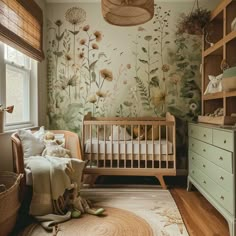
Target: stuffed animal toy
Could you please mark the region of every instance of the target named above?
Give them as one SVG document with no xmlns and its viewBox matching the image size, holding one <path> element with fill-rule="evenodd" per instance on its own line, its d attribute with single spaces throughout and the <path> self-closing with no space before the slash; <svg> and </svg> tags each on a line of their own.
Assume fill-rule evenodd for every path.
<svg viewBox="0 0 236 236">
<path fill-rule="evenodd" d="M 59 145 L 58 145 L 56 141 L 52 141 L 50 142 L 46 142 L 46 147 L 43 152 L 42 155 L 43 156 L 48 156 L 59 157 L 70 158 L 70 150 L 66 149 Z"/>
<path fill-rule="evenodd" d="M 151 139 L 155 140 L 158 140 L 159 136 L 159 126 L 153 126 L 152 128 L 152 125 L 150 129 L 148 129 L 147 136 L 147 140 L 153 140 Z"/>
<path fill-rule="evenodd" d="M 73 189 L 69 190 L 67 190 L 67 194 L 66 195 L 65 200 L 67 207 L 68 210 L 72 212 L 72 217 L 75 218 L 79 217 L 81 213 L 86 213 L 94 215 L 100 215 L 105 211 L 104 208 L 101 208 L 95 209 L 91 207 L 91 203 L 87 200 L 84 198 L 80 196 L 78 187 L 76 183 L 74 183 Z M 76 216 L 78 217 L 75 217 Z"/>
<path fill-rule="evenodd" d="M 44 138 L 44 142 L 45 144 L 51 142 L 55 142 L 59 145 L 63 147 L 65 147 L 65 140 L 64 136 L 62 137 L 58 137 L 58 135 L 56 135 L 53 133 L 49 131 L 45 133 Z"/>
<path fill-rule="evenodd" d="M 134 126 L 133 128 L 133 132 L 134 138 L 141 140 L 144 140 L 145 138 L 145 126 L 141 125 L 142 126 Z"/>
<path fill-rule="evenodd" d="M 208 76 L 210 81 L 207 87 L 205 93 L 204 91 L 204 95 L 211 93 L 221 92 L 222 90 L 222 78 L 223 74 L 219 74 L 221 75 L 215 76 L 210 75 Z"/>
<path fill-rule="evenodd" d="M 55 139 L 55 135 L 51 132 L 50 131 L 46 132 L 44 136 L 44 140 L 54 140 Z"/>
</svg>

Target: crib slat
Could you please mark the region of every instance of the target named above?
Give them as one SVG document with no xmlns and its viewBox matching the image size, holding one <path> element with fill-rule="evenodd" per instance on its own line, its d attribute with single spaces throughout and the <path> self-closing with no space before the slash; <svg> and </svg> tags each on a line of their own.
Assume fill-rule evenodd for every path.
<svg viewBox="0 0 236 236">
<path fill-rule="evenodd" d="M 155 155 L 154 151 L 155 153 L 154 148 L 154 127 L 152 124 L 152 168 L 154 168 L 154 153 Z"/>
<path fill-rule="evenodd" d="M 119 169 L 120 154 L 120 125 L 118 125 L 118 158 L 117 163 Z"/>
<path fill-rule="evenodd" d="M 97 156 L 97 165 L 98 167 L 100 152 L 99 138 L 99 127 L 100 126 L 96 125 L 97 139 L 97 151 L 98 149 Z"/>
<path fill-rule="evenodd" d="M 104 130 L 104 155 L 103 166 L 106 167 L 106 125 L 103 126 Z"/>
<path fill-rule="evenodd" d="M 138 163 L 138 168 L 140 168 L 140 125 L 138 125 L 138 160 L 139 158 Z"/>
<path fill-rule="evenodd" d="M 162 167 L 161 164 L 162 148 L 161 150 L 161 124 L 159 127 L 159 164 L 158 168 L 161 168 Z"/>
<path fill-rule="evenodd" d="M 90 168 L 92 165 L 92 125 L 90 125 L 89 128 L 90 128 L 89 132 L 90 146 Z"/>
<path fill-rule="evenodd" d="M 131 162 L 131 168 L 133 168 L 133 160 L 134 162 L 133 158 L 134 156 L 133 149 L 134 145 L 133 140 L 133 125 L 131 125 L 131 159 L 132 157 Z"/>
<path fill-rule="evenodd" d="M 113 125 L 111 125 L 111 138 L 110 142 L 111 148 L 111 155 L 110 166 L 112 169 L 113 165 Z"/>
<path fill-rule="evenodd" d="M 166 126 L 166 167 L 168 170 L 168 126 Z"/>
<path fill-rule="evenodd" d="M 126 139 L 126 133 L 125 131 L 124 134 L 124 143 L 125 147 L 124 154 L 125 155 L 124 158 L 124 168 L 126 168 L 126 162 L 127 152 Z M 126 124 L 125 126 L 125 130 L 126 132 Z"/>
<path fill-rule="evenodd" d="M 147 156 L 148 152 L 147 141 L 147 125 L 145 125 L 145 168 L 147 168 Z"/>
</svg>

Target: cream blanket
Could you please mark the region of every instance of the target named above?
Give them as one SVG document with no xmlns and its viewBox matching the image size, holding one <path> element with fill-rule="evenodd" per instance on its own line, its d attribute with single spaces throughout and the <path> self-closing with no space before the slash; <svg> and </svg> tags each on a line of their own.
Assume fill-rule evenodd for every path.
<svg viewBox="0 0 236 236">
<path fill-rule="evenodd" d="M 59 197 L 63 195 L 66 189 L 70 189 L 73 187 L 72 183 L 76 183 L 78 185 L 78 189 L 80 189 L 80 184 L 82 172 L 84 168 L 84 162 L 78 159 L 74 158 L 62 158 L 46 156 L 45 157 L 39 156 L 33 156 L 25 159 L 25 168 L 32 170 L 33 184 L 33 194 L 29 213 L 34 216 L 44 215 L 53 213 L 53 200 L 58 200 Z"/>
</svg>

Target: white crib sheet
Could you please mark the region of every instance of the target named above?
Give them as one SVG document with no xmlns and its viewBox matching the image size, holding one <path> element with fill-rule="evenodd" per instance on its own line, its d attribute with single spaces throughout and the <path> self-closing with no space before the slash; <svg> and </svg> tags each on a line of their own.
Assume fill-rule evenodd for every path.
<svg viewBox="0 0 236 236">
<path fill-rule="evenodd" d="M 138 140 L 128 141 L 105 141 L 99 140 L 99 144 L 97 139 L 93 138 L 91 141 L 90 139 L 85 142 L 85 153 L 97 153 L 104 154 L 106 149 L 106 154 L 108 154 L 112 153 L 111 150 L 111 146 L 113 149 L 113 154 L 119 154 L 117 153 L 124 154 L 140 154 L 154 154 L 173 154 L 173 144 L 169 141 L 164 140 L 164 139 L 159 142 L 159 140 L 155 140 L 153 146 L 153 142 L 150 140 L 144 141 L 146 140 L 142 140 L 141 139 L 140 144 Z M 125 148 L 126 146 L 126 150 L 125 152 Z"/>
</svg>

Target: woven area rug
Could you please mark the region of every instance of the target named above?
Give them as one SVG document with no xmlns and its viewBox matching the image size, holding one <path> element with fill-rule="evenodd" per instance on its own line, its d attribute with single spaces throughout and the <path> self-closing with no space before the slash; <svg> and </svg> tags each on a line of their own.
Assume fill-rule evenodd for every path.
<svg viewBox="0 0 236 236">
<path fill-rule="evenodd" d="M 84 189 L 81 195 L 92 201 L 95 207 L 104 207 L 106 210 L 104 216 L 97 217 L 92 215 L 84 214 L 81 218 L 68 221 L 59 225 L 59 230 L 57 235 L 65 235 L 72 236 L 76 235 L 81 236 L 180 236 L 187 236 L 188 234 L 176 205 L 169 191 L 168 190 L 152 189 L 101 189 Z M 47 233 L 39 226 L 35 225 L 31 225 L 21 235 L 33 236 L 40 235 L 53 235 L 48 233 Z"/>
</svg>

